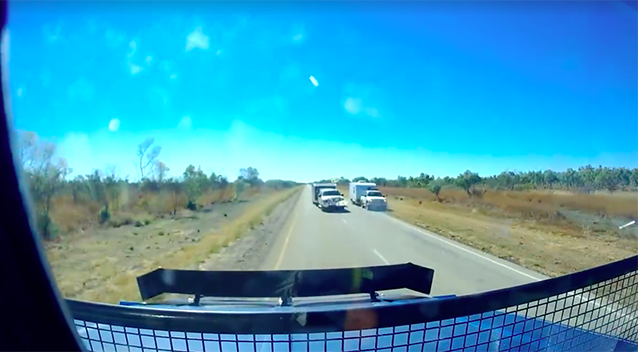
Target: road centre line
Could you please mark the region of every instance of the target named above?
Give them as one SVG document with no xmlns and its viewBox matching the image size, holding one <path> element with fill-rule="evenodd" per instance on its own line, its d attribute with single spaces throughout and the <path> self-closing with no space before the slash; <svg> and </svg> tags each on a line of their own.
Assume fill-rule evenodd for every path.
<svg viewBox="0 0 638 352">
<path fill-rule="evenodd" d="M 375 249 L 373 249 L 373 251 L 377 257 L 378 257 L 386 264 L 390 264 L 388 260 L 387 260 Z"/>
</svg>

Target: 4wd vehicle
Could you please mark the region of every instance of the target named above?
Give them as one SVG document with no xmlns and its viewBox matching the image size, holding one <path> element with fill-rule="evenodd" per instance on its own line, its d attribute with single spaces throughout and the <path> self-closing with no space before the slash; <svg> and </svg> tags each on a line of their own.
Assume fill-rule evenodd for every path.
<svg viewBox="0 0 638 352">
<path fill-rule="evenodd" d="M 360 198 L 362 207 L 371 210 L 380 210 L 385 211 L 387 208 L 387 200 L 379 190 L 369 190 Z"/>
<path fill-rule="evenodd" d="M 331 189 L 336 190 L 338 186 L 334 183 L 313 183 L 311 186 L 311 196 L 313 204 L 318 205 L 319 201 L 320 191 L 324 189 Z"/>
<path fill-rule="evenodd" d="M 318 201 L 319 201 L 318 206 L 324 211 L 342 211 L 345 209 L 346 203 L 342 194 L 338 190 L 334 189 L 322 189 L 319 194 Z"/>
<path fill-rule="evenodd" d="M 377 186 L 376 183 L 366 182 L 351 182 L 349 186 L 349 195 L 351 203 L 355 205 L 362 206 L 361 197 L 365 195 L 366 191 L 371 190 L 377 190 Z"/>
</svg>

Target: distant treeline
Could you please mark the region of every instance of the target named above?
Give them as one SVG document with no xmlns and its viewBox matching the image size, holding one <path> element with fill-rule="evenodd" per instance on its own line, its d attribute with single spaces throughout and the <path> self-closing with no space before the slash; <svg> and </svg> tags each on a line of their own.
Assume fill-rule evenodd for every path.
<svg viewBox="0 0 638 352">
<path fill-rule="evenodd" d="M 583 193 L 588 193 L 598 190 L 605 190 L 611 192 L 619 190 L 628 191 L 635 191 L 638 187 L 638 168 L 629 169 L 625 168 L 595 167 L 588 165 L 575 169 L 570 168 L 561 172 L 551 170 L 522 172 L 506 171 L 494 176 L 482 177 L 478 174 L 469 170 L 455 177 L 437 177 L 424 173 L 417 176 L 399 176 L 395 179 L 376 177 L 369 178 L 362 176 L 356 177 L 351 180 L 341 177 L 335 180 L 338 184 L 345 185 L 352 181 L 366 181 L 373 182 L 382 187 L 428 188 L 438 194 L 441 188 L 452 187 L 458 187 L 465 190 L 471 196 L 472 190 L 478 187 L 505 190 L 561 189 L 570 190 Z M 334 182 L 334 180 L 322 180 L 316 182 Z"/>
</svg>

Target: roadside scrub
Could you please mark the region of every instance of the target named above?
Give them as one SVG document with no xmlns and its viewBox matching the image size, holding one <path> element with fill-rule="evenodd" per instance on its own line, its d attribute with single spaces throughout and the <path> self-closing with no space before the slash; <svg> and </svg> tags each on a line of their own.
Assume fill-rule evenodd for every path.
<svg viewBox="0 0 638 352">
<path fill-rule="evenodd" d="M 260 224 L 275 208 L 278 204 L 288 199 L 301 191 L 301 187 L 272 191 L 259 197 L 240 214 L 224 223 L 217 229 L 202 235 L 197 242 L 182 244 L 178 247 L 160 256 L 139 258 L 139 266 L 126 270 L 111 270 L 108 276 L 99 278 L 99 284 L 91 288 L 78 293 L 68 298 L 97 302 L 116 303 L 121 300 L 140 300 L 139 294 L 136 282 L 136 277 L 159 267 L 178 269 L 195 268 L 212 254 L 227 246 Z"/>
<path fill-rule="evenodd" d="M 389 215 L 395 217 L 443 236 L 552 277 L 568 274 L 626 258 L 638 253 L 638 241 L 632 228 L 620 232 L 615 222 L 623 222 L 623 215 L 635 213 L 636 202 L 623 195 L 611 196 L 554 194 L 546 192 L 512 191 L 507 192 L 489 191 L 481 198 L 470 198 L 456 190 L 445 190 L 441 192 L 442 202 L 437 201 L 434 195 L 423 189 L 382 188 L 383 193 L 388 195 Z"/>
</svg>

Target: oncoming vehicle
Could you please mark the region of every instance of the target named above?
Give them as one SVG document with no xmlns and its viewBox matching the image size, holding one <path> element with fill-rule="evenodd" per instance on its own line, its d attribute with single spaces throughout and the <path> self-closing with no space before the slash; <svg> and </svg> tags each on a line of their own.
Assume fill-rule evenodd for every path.
<svg viewBox="0 0 638 352">
<path fill-rule="evenodd" d="M 387 201 L 383 194 L 378 190 L 368 190 L 361 198 L 361 203 L 363 208 L 370 210 L 378 210 L 385 211 L 387 208 Z"/>
<path fill-rule="evenodd" d="M 321 189 L 318 199 L 319 200 L 318 205 L 323 211 L 342 211 L 346 208 L 346 203 L 342 194 L 338 190 L 334 189 Z"/>
<path fill-rule="evenodd" d="M 311 186 L 311 192 L 312 203 L 318 206 L 319 202 L 320 191 L 324 189 L 332 189 L 336 190 L 338 186 L 334 183 L 313 183 Z"/>
<path fill-rule="evenodd" d="M 349 197 L 352 204 L 362 206 L 361 197 L 369 190 L 377 190 L 377 186 L 376 183 L 368 182 L 351 182 L 349 185 Z"/>
</svg>

